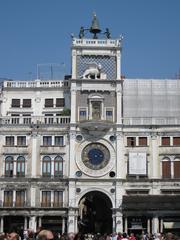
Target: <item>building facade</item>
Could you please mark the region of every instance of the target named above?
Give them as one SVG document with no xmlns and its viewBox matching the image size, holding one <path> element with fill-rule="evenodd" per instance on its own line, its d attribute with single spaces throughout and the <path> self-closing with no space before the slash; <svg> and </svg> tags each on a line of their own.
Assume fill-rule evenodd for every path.
<svg viewBox="0 0 180 240">
<path fill-rule="evenodd" d="M 39 227 L 49 228 L 60 233 L 81 231 L 85 233 L 90 232 L 130 232 L 141 233 L 142 231 L 154 233 L 171 230 L 177 233 L 180 223 L 180 81 L 171 79 L 126 79 L 121 76 L 121 57 L 122 39 L 111 39 L 108 28 L 103 38 L 96 38 L 100 32 L 96 16 L 94 16 L 90 32 L 94 37 L 84 38 L 85 31 L 82 27 L 78 38 L 72 37 L 72 74 L 64 80 L 45 80 L 39 79 L 32 81 L 4 81 L 1 89 L 0 108 L 0 129 L 0 231 L 8 231 L 11 227 L 20 230 L 30 228 L 35 231 Z"/>
</svg>

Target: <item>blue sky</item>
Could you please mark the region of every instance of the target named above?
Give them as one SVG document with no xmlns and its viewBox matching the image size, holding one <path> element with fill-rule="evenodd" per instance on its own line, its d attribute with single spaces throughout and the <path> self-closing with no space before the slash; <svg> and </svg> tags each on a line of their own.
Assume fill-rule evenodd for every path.
<svg viewBox="0 0 180 240">
<path fill-rule="evenodd" d="M 71 54 L 70 50 L 71 42 L 71 33 L 78 36 L 80 26 L 90 27 L 92 19 L 92 13 L 96 12 L 100 25 L 101 29 L 109 28 L 113 38 L 117 38 L 123 33 L 122 70 L 122 74 L 129 78 L 174 78 L 180 69 L 180 0 L 0 0 L 0 78 L 10 78 L 20 80 L 32 79 L 36 78 L 37 68 L 37 64 L 55 63 L 62 64 L 64 70 L 68 75 L 71 71 Z"/>
</svg>

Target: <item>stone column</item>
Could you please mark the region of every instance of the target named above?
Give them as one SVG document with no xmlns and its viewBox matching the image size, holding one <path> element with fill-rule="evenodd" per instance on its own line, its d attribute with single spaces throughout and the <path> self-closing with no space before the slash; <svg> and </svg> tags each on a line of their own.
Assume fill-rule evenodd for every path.
<svg viewBox="0 0 180 240">
<path fill-rule="evenodd" d="M 62 233 L 66 232 L 65 231 L 65 219 L 66 218 L 62 217 Z"/>
<path fill-rule="evenodd" d="M 76 85 L 74 82 L 71 87 L 72 88 L 71 93 L 71 123 L 76 123 L 76 89 L 75 91 L 76 87 Z"/>
<path fill-rule="evenodd" d="M 13 208 L 16 204 L 16 192 L 17 191 L 13 190 Z"/>
<path fill-rule="evenodd" d="M 150 233 L 150 229 L 151 219 L 148 218 L 147 221 L 147 233 Z"/>
<path fill-rule="evenodd" d="M 113 232 L 117 231 L 116 230 L 116 215 L 114 214 L 112 215 L 113 225 Z"/>
<path fill-rule="evenodd" d="M 36 231 L 37 221 L 36 216 L 31 216 L 29 222 L 29 228 L 33 230 L 35 233 Z"/>
<path fill-rule="evenodd" d="M 124 219 L 125 222 L 124 227 L 124 232 L 127 233 L 128 229 L 128 220 L 126 216 Z"/>
<path fill-rule="evenodd" d="M 4 218 L 5 217 L 1 216 L 0 223 L 0 232 L 4 232 Z"/>
<path fill-rule="evenodd" d="M 152 147 L 151 151 L 152 155 L 152 159 L 151 172 L 151 177 L 154 178 L 158 178 L 160 176 L 159 171 L 158 156 L 158 140 L 156 135 L 153 135 L 151 139 Z"/>
<path fill-rule="evenodd" d="M 117 147 L 116 154 L 116 168 L 117 178 L 125 178 L 127 169 L 124 158 L 125 158 L 124 153 L 124 149 L 123 136 L 122 132 L 118 132 L 116 135 L 116 149 Z"/>
<path fill-rule="evenodd" d="M 39 227 L 43 226 L 42 225 L 42 217 L 39 217 L 38 226 Z"/>
<path fill-rule="evenodd" d="M 14 160 L 13 167 L 13 176 L 16 176 L 17 168 L 16 170 L 17 166 L 17 162 L 15 161 Z"/>
<path fill-rule="evenodd" d="M 68 230 L 67 228 L 68 233 L 71 232 L 75 232 L 76 227 L 75 226 L 75 212 L 72 208 L 70 211 L 69 209 L 68 218 Z"/>
<path fill-rule="evenodd" d="M 31 185 L 30 194 L 30 203 L 31 207 L 35 207 L 36 205 L 36 188 L 32 186 Z"/>
<path fill-rule="evenodd" d="M 123 222 L 122 213 L 118 212 L 116 215 L 116 228 L 115 232 L 121 232 L 122 234 L 123 230 Z"/>
<path fill-rule="evenodd" d="M 27 217 L 24 217 L 24 229 L 25 229 L 29 228 L 27 226 Z"/>
<path fill-rule="evenodd" d="M 116 123 L 118 124 L 122 124 L 122 92 L 120 82 L 118 85 L 118 89 L 116 93 L 116 102 L 117 106 L 116 109 L 117 113 L 116 118 Z"/>
<path fill-rule="evenodd" d="M 37 142 L 37 135 L 38 134 L 34 133 L 32 135 L 32 153 L 31 151 L 32 159 L 32 164 L 31 175 L 32 177 L 36 177 L 37 173 L 37 166 L 36 168 L 37 164 L 37 147 L 38 149 Z"/>
<path fill-rule="evenodd" d="M 163 232 L 163 219 L 161 217 L 160 222 L 160 227 L 159 232 Z"/>
<path fill-rule="evenodd" d="M 155 234 L 153 233 L 158 233 L 159 231 L 159 220 L 157 216 L 155 216 L 154 218 L 153 216 L 152 223 L 152 233 Z"/>
</svg>

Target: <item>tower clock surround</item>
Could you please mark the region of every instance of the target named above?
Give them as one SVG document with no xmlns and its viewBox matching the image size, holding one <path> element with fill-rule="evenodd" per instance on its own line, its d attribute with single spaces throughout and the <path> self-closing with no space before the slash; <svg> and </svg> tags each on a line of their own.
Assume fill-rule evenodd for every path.
<svg viewBox="0 0 180 240">
<path fill-rule="evenodd" d="M 80 144 L 77 150 L 76 159 L 76 163 L 78 168 L 85 174 L 92 177 L 100 177 L 105 175 L 109 173 L 113 168 L 115 164 L 115 152 L 114 148 L 110 143 L 103 139 L 98 140 L 100 141 L 94 142 L 85 141 Z"/>
</svg>

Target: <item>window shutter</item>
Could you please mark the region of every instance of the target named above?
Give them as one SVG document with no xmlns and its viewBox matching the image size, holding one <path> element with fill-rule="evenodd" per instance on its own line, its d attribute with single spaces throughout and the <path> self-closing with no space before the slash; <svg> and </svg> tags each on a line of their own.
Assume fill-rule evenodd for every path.
<svg viewBox="0 0 180 240">
<path fill-rule="evenodd" d="M 139 146 L 147 146 L 147 137 L 139 137 Z"/>
<path fill-rule="evenodd" d="M 45 107 L 53 107 L 53 99 L 45 99 Z"/>
<path fill-rule="evenodd" d="M 64 107 L 65 105 L 65 99 L 63 98 L 56 98 L 56 107 Z"/>
<path fill-rule="evenodd" d="M 169 161 L 163 161 L 162 164 L 162 177 L 165 178 L 171 178 L 171 162 Z"/>
<path fill-rule="evenodd" d="M 174 161 L 174 178 L 180 178 L 180 161 Z"/>
<path fill-rule="evenodd" d="M 20 107 L 20 99 L 12 99 L 12 103 L 11 107 Z"/>
<path fill-rule="evenodd" d="M 173 137 L 173 145 L 180 145 L 180 137 Z"/>
<path fill-rule="evenodd" d="M 31 106 L 31 99 L 23 99 L 23 107 L 28 108 L 32 107 Z"/>
<path fill-rule="evenodd" d="M 170 146 L 170 137 L 162 137 L 162 146 Z"/>
</svg>

